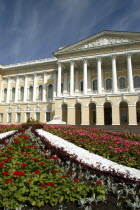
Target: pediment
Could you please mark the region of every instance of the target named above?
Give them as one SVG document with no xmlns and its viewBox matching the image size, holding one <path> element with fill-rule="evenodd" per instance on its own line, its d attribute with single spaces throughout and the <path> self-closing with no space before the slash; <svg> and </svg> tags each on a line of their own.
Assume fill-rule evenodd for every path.
<svg viewBox="0 0 140 210">
<path fill-rule="evenodd" d="M 53 54 L 55 55 L 67 52 L 73 52 L 73 51 L 89 49 L 108 46 L 114 45 L 118 45 L 122 44 L 131 43 L 136 41 L 140 41 L 140 33 L 138 32 L 128 32 L 110 31 L 104 31 L 102 32 L 101 32 L 92 36 L 77 42 L 71 45 L 64 47 L 62 47 L 57 51 Z"/>
</svg>

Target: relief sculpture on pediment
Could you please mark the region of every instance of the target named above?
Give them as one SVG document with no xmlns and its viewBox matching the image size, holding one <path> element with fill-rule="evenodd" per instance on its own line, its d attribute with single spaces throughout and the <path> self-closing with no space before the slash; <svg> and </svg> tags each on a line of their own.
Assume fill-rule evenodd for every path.
<svg viewBox="0 0 140 210">
<path fill-rule="evenodd" d="M 88 44 L 87 44 L 80 48 L 80 49 L 89 48 L 101 46 L 109 45 L 113 44 L 117 44 L 129 42 L 132 40 L 121 38 L 101 38 L 97 40 Z"/>
</svg>

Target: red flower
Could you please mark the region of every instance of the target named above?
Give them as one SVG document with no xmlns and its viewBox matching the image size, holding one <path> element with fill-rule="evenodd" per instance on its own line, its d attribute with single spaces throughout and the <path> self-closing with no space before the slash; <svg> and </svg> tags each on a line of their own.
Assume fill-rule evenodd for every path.
<svg viewBox="0 0 140 210">
<path fill-rule="evenodd" d="M 8 180 L 4 182 L 4 184 L 8 184 L 13 181 L 12 179 L 8 179 Z"/>
<path fill-rule="evenodd" d="M 5 151 L 5 153 L 9 153 L 9 151 Z"/>
<path fill-rule="evenodd" d="M 79 182 L 79 179 L 74 178 L 73 181 L 75 182 Z"/>
<path fill-rule="evenodd" d="M 47 151 L 43 151 L 43 153 L 47 153 Z"/>
<path fill-rule="evenodd" d="M 50 158 L 54 160 L 58 160 L 58 158 L 54 156 L 50 156 Z"/>
<path fill-rule="evenodd" d="M 9 176 L 11 174 L 8 172 L 3 172 L 2 175 L 5 176 Z"/>
<path fill-rule="evenodd" d="M 39 164 L 44 165 L 45 165 L 45 162 L 43 162 Z"/>
<path fill-rule="evenodd" d="M 16 171 L 12 174 L 18 176 L 22 176 L 26 174 L 24 172 Z"/>
<path fill-rule="evenodd" d="M 71 172 L 68 174 L 73 175 L 74 175 L 74 172 Z"/>
<path fill-rule="evenodd" d="M 32 160 L 36 161 L 36 162 L 40 160 L 37 158 L 33 158 Z"/>
<path fill-rule="evenodd" d="M 28 182 L 32 182 L 32 180 L 28 180 Z"/>
<path fill-rule="evenodd" d="M 27 147 L 23 146 L 22 149 L 25 149 Z"/>
<path fill-rule="evenodd" d="M 62 176 L 62 178 L 68 178 L 66 176 Z"/>
<path fill-rule="evenodd" d="M 40 188 L 41 187 L 43 188 L 47 186 L 44 184 L 40 184 Z"/>
<path fill-rule="evenodd" d="M 12 147 L 8 147 L 8 149 L 12 149 Z"/>
<path fill-rule="evenodd" d="M 1 161 L 8 162 L 8 159 L 1 159 L 3 160 Z"/>
<path fill-rule="evenodd" d="M 2 144 L 9 145 L 7 144 L 9 143 L 5 142 Z"/>
<path fill-rule="evenodd" d="M 37 146 L 35 147 L 34 148 L 34 149 L 38 149 L 38 146 Z"/>
<path fill-rule="evenodd" d="M 24 163 L 22 163 L 21 166 L 24 167 L 27 165 Z"/>
<path fill-rule="evenodd" d="M 18 141 L 13 142 L 16 144 L 17 144 L 20 142 Z"/>
<path fill-rule="evenodd" d="M 40 170 L 37 170 L 33 173 L 39 174 L 40 172 Z"/>
<path fill-rule="evenodd" d="M 97 184 L 101 185 L 104 184 L 100 181 L 96 181 Z"/>
<path fill-rule="evenodd" d="M 3 168 L 1 167 L 5 164 L 4 163 L 0 163 L 0 168 Z"/>
<path fill-rule="evenodd" d="M 58 171 L 57 170 L 53 170 L 53 171 L 50 172 L 52 173 L 57 173 Z"/>
<path fill-rule="evenodd" d="M 50 182 L 49 181 L 48 186 L 54 186 L 55 183 L 54 182 Z"/>
<path fill-rule="evenodd" d="M 12 157 L 9 157 L 9 159 L 12 159 Z"/>
</svg>

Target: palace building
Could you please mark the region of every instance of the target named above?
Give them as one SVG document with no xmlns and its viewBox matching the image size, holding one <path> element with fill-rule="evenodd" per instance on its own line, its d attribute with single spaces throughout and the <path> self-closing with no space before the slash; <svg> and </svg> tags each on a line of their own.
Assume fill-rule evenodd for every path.
<svg viewBox="0 0 140 210">
<path fill-rule="evenodd" d="M 53 116 L 60 116 L 60 118 L 68 124 L 73 125 L 119 125 L 121 124 L 136 125 L 140 123 L 140 32 L 103 31 L 87 38 L 65 47 L 60 47 L 57 51 L 53 53 L 54 57 L 52 58 L 38 60 L 8 65 L 0 65 L 0 123 L 19 123 L 26 122 L 28 118 L 33 118 L 45 123 L 52 120 Z"/>
</svg>

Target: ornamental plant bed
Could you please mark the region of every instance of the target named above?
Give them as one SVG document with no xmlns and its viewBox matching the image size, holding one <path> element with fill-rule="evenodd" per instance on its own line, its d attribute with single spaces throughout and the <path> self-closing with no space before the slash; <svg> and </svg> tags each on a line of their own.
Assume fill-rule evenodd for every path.
<svg viewBox="0 0 140 210">
<path fill-rule="evenodd" d="M 39 140 L 31 132 L 27 132 L 23 131 L 22 133 L 14 135 L 12 138 L 8 139 L 4 142 L 1 139 L 2 145 L 0 156 L 0 166 L 1 170 L 0 183 L 0 206 L 5 207 L 11 209 L 15 209 L 20 206 L 24 209 L 25 206 L 29 206 L 30 208 L 36 206 L 40 207 L 47 204 L 47 210 L 49 206 L 53 206 L 57 205 L 57 208 L 62 202 L 67 203 L 71 202 L 76 203 L 73 205 L 78 205 L 78 201 L 81 199 L 91 198 L 93 195 L 96 202 L 100 201 L 105 200 L 105 196 L 106 192 L 105 187 L 100 180 L 94 181 L 90 181 L 90 187 L 88 182 L 81 182 L 80 179 L 75 176 L 75 172 L 68 172 L 64 167 L 60 167 L 58 164 L 60 160 L 56 156 L 51 154 L 49 150 L 43 150 L 45 149 L 44 145 L 37 143 Z"/>
<path fill-rule="evenodd" d="M 101 130 L 84 127 L 80 128 L 81 127 L 71 126 L 49 125 L 45 125 L 44 124 L 43 129 L 53 134 L 61 137 L 66 140 L 75 144 L 77 144 L 76 145 L 96 154 L 123 165 L 140 169 L 140 141 L 134 141 L 131 135 L 121 135 L 123 134 L 118 135 L 113 133 L 106 132 Z"/>
<path fill-rule="evenodd" d="M 24 125 L 24 131 L 10 138 L 0 140 L 3 146 L 0 158 L 9 160 L 1 160 L 1 168 L 0 187 L 2 190 L 0 194 L 1 210 L 4 206 L 14 210 L 16 206 L 22 207 L 19 209 L 42 209 L 46 210 L 66 209 L 82 209 L 111 210 L 139 209 L 139 205 L 140 200 L 138 196 L 139 194 L 139 183 L 134 181 L 116 177 L 108 173 L 103 173 L 99 170 L 94 170 L 87 166 L 77 162 L 75 156 L 71 157 L 65 152 L 50 145 L 45 138 L 38 135 L 36 131 L 37 127 L 26 130 L 28 125 Z M 8 172 L 4 176 L 3 172 Z M 3 142 L 9 143 L 8 145 Z"/>
</svg>

